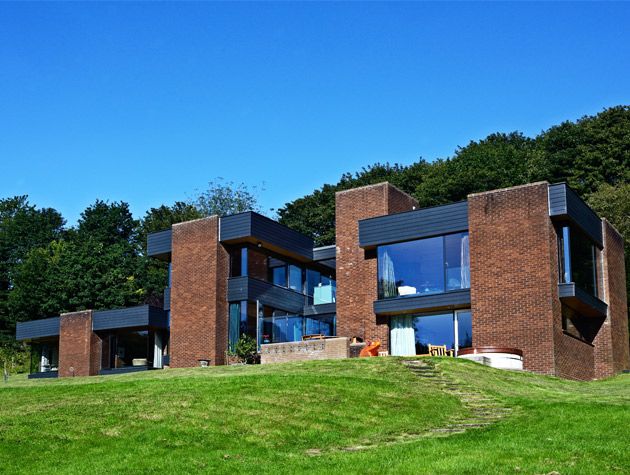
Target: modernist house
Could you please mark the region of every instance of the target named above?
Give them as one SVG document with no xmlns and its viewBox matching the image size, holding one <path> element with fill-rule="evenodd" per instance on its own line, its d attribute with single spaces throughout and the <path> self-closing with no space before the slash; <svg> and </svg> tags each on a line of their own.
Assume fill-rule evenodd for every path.
<svg viewBox="0 0 630 475">
<path fill-rule="evenodd" d="M 227 351 L 243 333 L 255 338 L 260 348 L 271 343 L 299 341 L 306 335 L 342 336 L 382 342 L 382 349 L 393 355 L 426 354 L 429 345 L 444 345 L 456 354 L 512 348 L 522 354 L 524 369 L 540 373 L 585 380 L 610 376 L 630 366 L 623 239 L 607 221 L 601 219 L 565 184 L 538 183 L 470 195 L 466 201 L 418 210 L 415 200 L 387 182 L 341 192 L 336 195 L 336 245 L 315 248 L 312 239 L 254 212 L 184 222 L 148 236 L 148 254 L 169 263 L 169 280 L 162 309 L 148 306 L 106 311 L 86 311 L 18 324 L 17 338 L 41 346 L 40 372 L 32 376 L 84 375 L 162 367 L 186 367 L 224 364 Z"/>
</svg>

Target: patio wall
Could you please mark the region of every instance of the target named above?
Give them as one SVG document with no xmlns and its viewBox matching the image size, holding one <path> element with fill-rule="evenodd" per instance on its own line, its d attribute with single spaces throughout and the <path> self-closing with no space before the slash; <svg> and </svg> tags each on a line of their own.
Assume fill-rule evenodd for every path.
<svg viewBox="0 0 630 475">
<path fill-rule="evenodd" d="M 335 359 L 349 358 L 349 338 L 343 337 L 325 339 L 283 343 L 267 344 L 261 345 L 261 364 L 279 363 L 295 361 Z"/>
</svg>

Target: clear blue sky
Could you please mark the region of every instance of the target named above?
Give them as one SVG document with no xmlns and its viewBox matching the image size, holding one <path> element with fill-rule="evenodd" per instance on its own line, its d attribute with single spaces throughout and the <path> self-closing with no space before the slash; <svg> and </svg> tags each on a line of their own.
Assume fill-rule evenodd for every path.
<svg viewBox="0 0 630 475">
<path fill-rule="evenodd" d="M 516 3 L 297 4 L 129 3 L 0 3 L 0 196 L 28 194 L 34 204 L 58 208 L 72 225 L 83 209 L 97 198 L 127 201 L 138 218 L 149 208 L 187 198 L 215 177 L 267 186 L 261 197 L 263 208 L 276 208 L 328 182 L 335 182 L 340 174 L 380 160 L 410 164 L 421 156 L 429 160 L 451 155 L 456 147 L 495 131 L 519 130 L 531 136 L 565 119 L 575 119 L 613 105 L 630 103 L 630 4 Z"/>
</svg>

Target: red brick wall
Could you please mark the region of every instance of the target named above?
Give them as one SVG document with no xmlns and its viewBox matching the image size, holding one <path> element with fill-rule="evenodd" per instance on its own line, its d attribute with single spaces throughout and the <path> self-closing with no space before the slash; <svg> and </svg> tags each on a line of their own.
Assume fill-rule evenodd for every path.
<svg viewBox="0 0 630 475">
<path fill-rule="evenodd" d="M 337 291 L 337 335 L 351 338 L 356 336 L 364 339 L 381 340 L 384 349 L 388 348 L 389 333 L 387 318 L 376 318 L 373 311 L 373 303 L 377 298 L 377 261 L 374 255 L 367 254 L 359 247 L 358 234 L 358 220 L 411 210 L 413 206 L 417 206 L 417 201 L 388 183 L 381 183 L 336 193 L 336 244 L 337 248 L 336 261 Z"/>
<path fill-rule="evenodd" d="M 199 366 L 199 359 L 208 359 L 212 365 L 223 364 L 225 352 L 227 348 L 227 322 L 228 318 L 227 297 L 228 254 L 219 242 L 218 229 L 219 217 L 214 216 L 207 218 L 173 225 L 172 242 L 171 313 L 170 360 L 172 367 L 188 367 Z"/>
<path fill-rule="evenodd" d="M 595 339 L 595 377 L 600 378 L 610 376 L 630 367 L 630 360 L 628 344 L 628 313 L 625 274 L 624 249 L 623 240 L 619 234 L 607 221 L 603 219 L 603 239 L 604 243 L 603 256 L 603 280 L 604 294 L 603 299 L 608 303 L 608 315 Z"/>
<path fill-rule="evenodd" d="M 581 380 L 590 380 L 595 377 L 594 354 L 594 350 L 593 346 L 561 332 L 559 333 L 555 340 L 556 349 L 555 347 L 556 376 L 572 379 Z"/>
<path fill-rule="evenodd" d="M 92 331 L 92 310 L 62 314 L 60 318 L 59 361 L 59 377 L 97 375 L 100 368 L 100 340 Z"/>
<path fill-rule="evenodd" d="M 103 345 L 103 341 L 96 333 L 92 332 L 90 338 L 90 375 L 97 375 L 102 367 Z"/>
<path fill-rule="evenodd" d="M 555 374 L 554 350 L 554 336 L 561 321 L 558 293 L 557 262 L 557 246 L 555 242 L 555 234 L 548 212 L 548 183 L 536 183 L 523 186 L 472 195 L 468 196 L 471 276 L 471 305 L 473 317 L 473 345 L 513 347 L 524 351 L 524 369 L 547 374 Z"/>
</svg>

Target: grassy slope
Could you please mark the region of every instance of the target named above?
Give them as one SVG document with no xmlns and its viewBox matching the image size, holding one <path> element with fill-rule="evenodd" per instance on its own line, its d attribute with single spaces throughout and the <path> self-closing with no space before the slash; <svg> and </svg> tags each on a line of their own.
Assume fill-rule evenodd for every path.
<svg viewBox="0 0 630 475">
<path fill-rule="evenodd" d="M 490 427 L 444 438 L 424 438 L 405 443 L 387 444 L 395 435 L 420 433 L 429 428 L 445 425 L 449 419 L 465 412 L 457 398 L 437 391 L 406 370 L 394 357 L 267 366 L 177 370 L 96 378 L 50 381 L 16 381 L 0 387 L 0 471 L 32 473 L 56 472 L 77 473 L 255 472 L 260 473 L 289 472 L 450 473 L 605 473 L 626 471 L 630 466 L 627 438 L 630 425 L 630 374 L 595 383 L 579 383 L 526 374 L 501 372 L 460 360 L 440 359 L 437 366 L 450 378 L 468 382 L 504 401 L 516 410 L 512 416 Z M 378 448 L 353 453 L 334 449 L 374 441 L 384 443 Z M 304 451 L 315 448 L 323 450 L 323 455 L 309 458 Z"/>
</svg>

